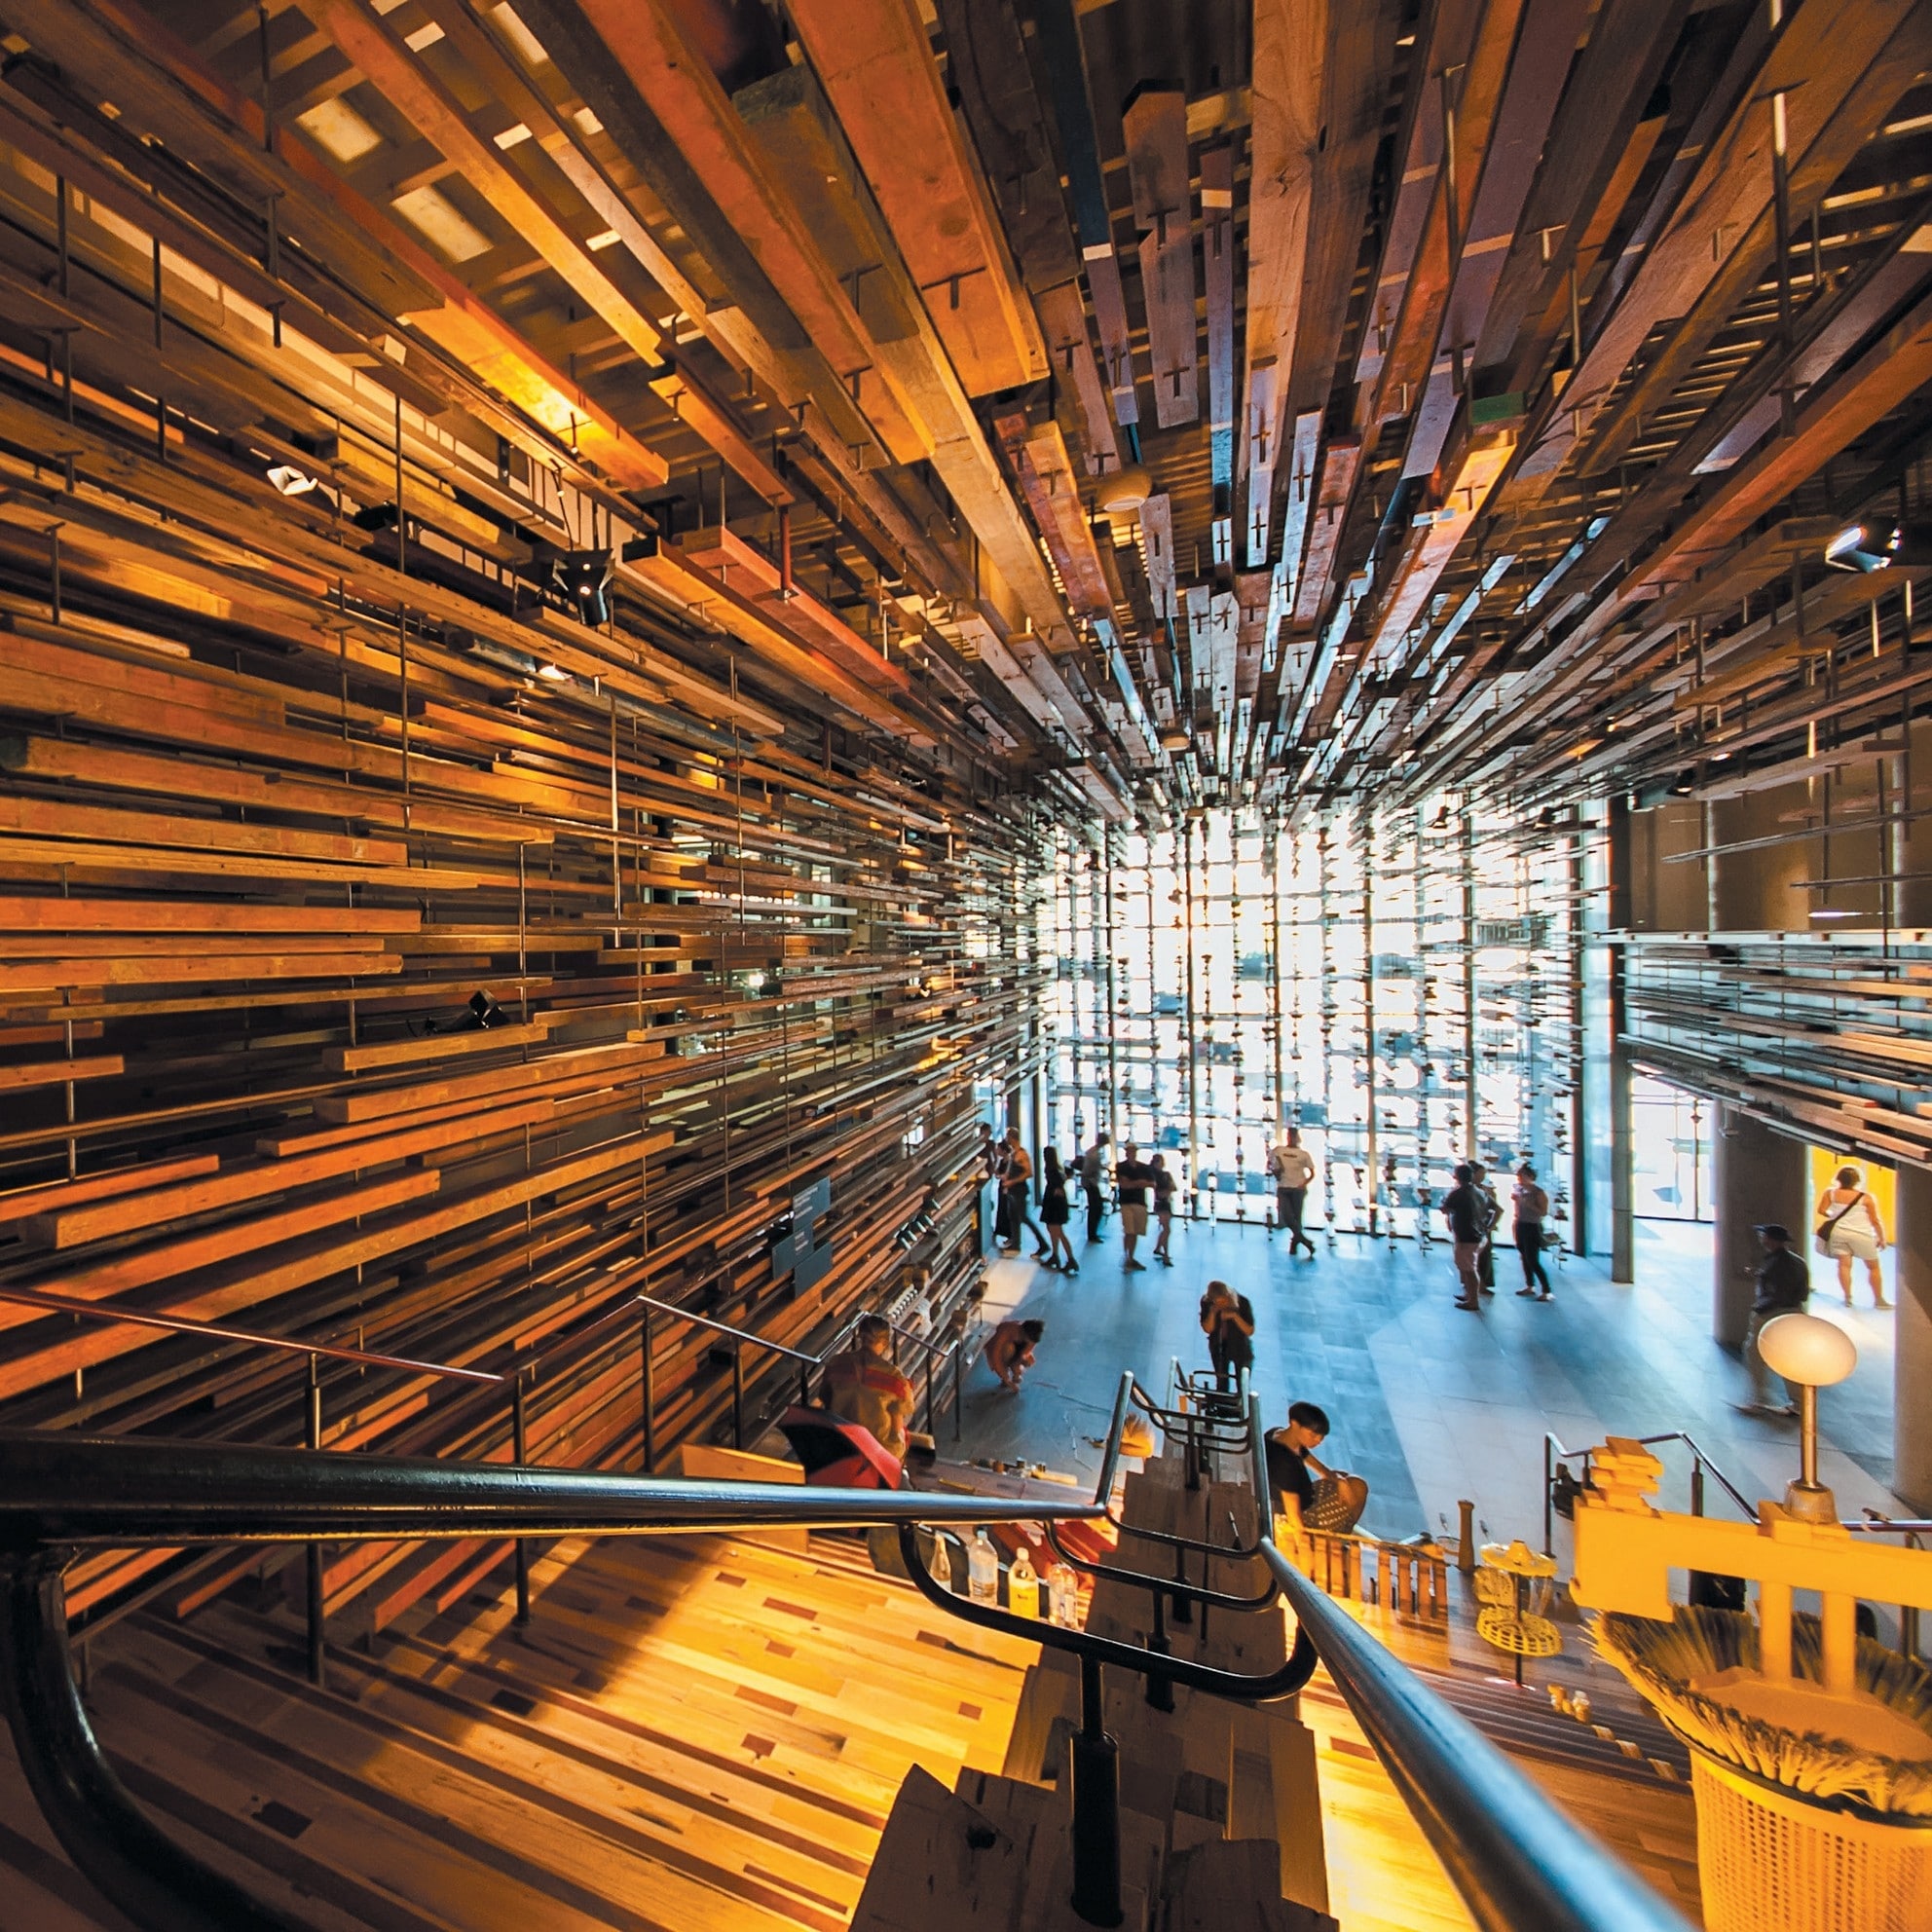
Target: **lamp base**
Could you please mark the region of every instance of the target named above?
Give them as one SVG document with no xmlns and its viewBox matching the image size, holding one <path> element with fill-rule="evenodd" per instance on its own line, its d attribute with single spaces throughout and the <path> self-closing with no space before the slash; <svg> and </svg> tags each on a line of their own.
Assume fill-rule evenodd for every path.
<svg viewBox="0 0 1932 1932">
<path fill-rule="evenodd" d="M 1788 1483 L 1783 1508 L 1788 1516 L 1810 1523 L 1837 1524 L 1839 1519 L 1834 1492 L 1826 1486 L 1796 1479 Z"/>
</svg>

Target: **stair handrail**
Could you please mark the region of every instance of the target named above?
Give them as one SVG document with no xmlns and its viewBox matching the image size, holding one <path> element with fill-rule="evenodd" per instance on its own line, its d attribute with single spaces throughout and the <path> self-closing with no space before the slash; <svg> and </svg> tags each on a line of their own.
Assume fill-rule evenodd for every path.
<svg viewBox="0 0 1932 1932">
<path fill-rule="evenodd" d="M 207 1339 L 361 1365 L 390 1368 L 477 1385 L 501 1386 L 521 1370 L 502 1373 L 428 1361 L 336 1344 L 320 1343 L 163 1314 L 137 1312 L 37 1289 L 0 1284 L 0 1300 L 106 1324 L 123 1324 L 194 1335 Z"/>
<path fill-rule="evenodd" d="M 1046 1542 L 1059 1559 L 1083 1573 L 1136 1587 L 1156 1588 L 1170 1601 L 1177 1620 L 1186 1620 L 1185 1605 L 1198 1604 L 1239 1613 L 1259 1613 L 1279 1601 L 1279 1589 L 1272 1581 L 1264 1592 L 1252 1597 L 1209 1590 L 1205 1581 L 1199 1587 L 1186 1580 L 1185 1558 L 1190 1551 L 1208 1559 L 1243 1560 L 1255 1554 L 1253 1547 L 1242 1544 L 1238 1529 L 1231 1543 L 1224 1546 L 1172 1533 L 1128 1525 L 1114 1510 L 1111 1498 L 1129 1401 L 1154 1418 L 1160 1414 L 1131 1369 L 1123 1372 L 1106 1443 L 1108 1448 L 1093 1500 L 1105 1510 L 1105 1518 L 1118 1537 L 1129 1535 L 1174 1549 L 1176 1570 L 1172 1579 L 1155 1579 L 1150 1574 L 1079 1556 L 1062 1545 L 1054 1523 L 1046 1524 Z M 1244 1426 L 1242 1447 L 1248 1448 Z"/>
<path fill-rule="evenodd" d="M 1650 1447 L 1679 1441 L 1690 1450 L 1693 1459 L 1690 1476 L 1690 1514 L 1704 1515 L 1704 1478 L 1712 1475 L 1748 1521 L 1759 1522 L 1759 1510 L 1689 1431 L 1679 1430 L 1634 1438 L 1642 1446 Z M 1582 1459 L 1586 1468 L 1592 1449 L 1569 1449 L 1553 1431 L 1543 1431 L 1543 1554 L 1553 1555 L 1554 1478 L 1556 1464 Z"/>
<path fill-rule="evenodd" d="M 1482 1932 L 1689 1932 L 1687 1921 L 1660 1895 L 1563 1813 L 1482 1734 L 1304 1575 L 1265 1532 L 1260 1550 L 1295 1616 L 1299 1637 L 1311 1643 Z M 1258 1470 L 1266 1477 L 1259 1400 L 1248 1414 Z M 1257 1505 L 1266 1508 L 1265 1489 L 1257 1487 Z"/>
<path fill-rule="evenodd" d="M 1087 1502 L 1014 1502 L 971 1496 L 622 1475 L 519 1466 L 350 1455 L 132 1437 L 84 1439 L 64 1432 L 0 1431 L 0 1698 L 33 1797 L 76 1867 L 143 1932 L 311 1932 L 301 1920 L 261 1901 L 168 1839 L 139 1810 L 107 1762 L 77 1692 L 61 1575 L 76 1548 L 245 1542 L 708 1533 L 772 1526 L 841 1527 L 1029 1521 L 1098 1514 Z"/>
<path fill-rule="evenodd" d="M 1110 1665 L 1147 1678 L 1149 1702 L 1170 1710 L 1175 1685 L 1247 1704 L 1296 1695 L 1314 1672 L 1317 1653 L 1300 1630 L 1282 1664 L 1270 1673 L 1243 1673 L 1174 1657 L 1168 1648 L 1163 1610 L 1171 1586 L 1164 1579 L 1130 1574 L 1129 1582 L 1149 1589 L 1153 1615 L 1149 1643 L 1140 1646 L 961 1598 L 933 1575 L 918 1545 L 917 1525 L 900 1523 L 899 1540 L 904 1566 L 921 1593 L 947 1613 L 969 1622 L 1074 1654 L 1080 1661 L 1082 1723 L 1070 1745 L 1072 1910 L 1095 1926 L 1116 1926 L 1122 1922 L 1118 1747 L 1104 1728 L 1103 1668 Z M 1096 1482 L 1094 1509 L 1100 1512 L 1111 1493 L 1133 1378 L 1124 1370 Z M 933 1525 L 934 1540 L 947 1532 Z"/>
</svg>

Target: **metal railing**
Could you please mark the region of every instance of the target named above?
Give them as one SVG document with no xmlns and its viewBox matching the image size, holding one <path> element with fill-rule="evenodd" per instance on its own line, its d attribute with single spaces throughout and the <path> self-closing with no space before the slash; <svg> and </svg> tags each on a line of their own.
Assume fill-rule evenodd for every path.
<svg viewBox="0 0 1932 1932">
<path fill-rule="evenodd" d="M 1112 1666 L 1148 1679 L 1150 1703 L 1171 1710 L 1171 1689 L 1182 1686 L 1240 1702 L 1269 1701 L 1297 1694 L 1313 1673 L 1317 1654 L 1305 1632 L 1299 1632 L 1282 1666 L 1268 1674 L 1231 1671 L 1171 1655 L 1168 1649 L 1137 1645 L 1016 1614 L 958 1596 L 933 1575 L 918 1544 L 917 1525 L 900 1523 L 901 1555 L 914 1583 L 928 1599 L 954 1616 L 1076 1655 L 1080 1667 L 1081 1722 L 1070 1742 L 1072 1909 L 1086 1923 L 1117 1926 L 1123 1921 L 1119 1800 L 1119 1746 L 1105 1729 L 1103 1670 Z M 1130 1370 L 1122 1375 L 1090 1515 L 1105 1514 L 1122 1452 L 1121 1436 L 1135 1386 Z M 1161 1608 L 1175 1586 L 1165 1579 L 1126 1571 L 1121 1579 L 1149 1592 L 1151 1627 L 1161 1634 Z"/>
<path fill-rule="evenodd" d="M 1705 1512 L 1707 1477 L 1714 1479 L 1749 1522 L 1759 1521 L 1758 1509 L 1688 1431 L 1673 1430 L 1635 1439 L 1646 1448 L 1679 1441 L 1691 1451 L 1692 1463 L 1690 1479 L 1690 1513 L 1702 1516 Z M 1553 1555 L 1554 1484 L 1557 1466 L 1579 1460 L 1584 1464 L 1584 1478 L 1587 1482 L 1590 1449 L 1568 1449 L 1553 1432 L 1545 1431 L 1543 1441 L 1543 1554 Z"/>
<path fill-rule="evenodd" d="M 136 1925 L 157 1932 L 308 1932 L 297 1919 L 266 1906 L 167 1838 L 138 1809 L 103 1756 L 75 1684 L 61 1574 L 76 1548 L 246 1542 L 269 1544 L 386 1539 L 428 1540 L 703 1533 L 780 1525 L 825 1528 L 967 1524 L 1096 1516 L 1087 1503 L 1010 1503 L 974 1497 L 612 1475 L 571 1470 L 126 1438 L 91 1439 L 60 1433 L 0 1434 L 0 1696 L 30 1789 L 73 1864 Z"/>
<path fill-rule="evenodd" d="M 1080 1658 L 1082 1722 L 1069 1746 L 1075 1913 L 1090 1924 L 1121 1923 L 1118 1747 L 1104 1729 L 1103 1670 L 1110 1666 L 1246 1702 L 1296 1694 L 1319 1662 L 1325 1666 L 1483 1932 L 1690 1932 L 1683 1917 L 1597 1841 L 1569 1821 L 1508 1760 L 1310 1580 L 1275 1544 L 1260 1405 L 1249 1398 L 1244 1430 L 1259 1532 L 1251 1552 L 1262 1560 L 1295 1618 L 1294 1646 L 1283 1667 L 1264 1678 L 1224 1671 L 1087 1632 L 1030 1619 L 957 1596 L 927 1572 L 912 1526 L 900 1526 L 901 1547 L 908 1569 L 927 1598 L 964 1620 L 1026 1637 Z M 1098 1510 L 1109 1503 L 1125 1415 L 1139 1395 L 1131 1374 L 1123 1376 L 1094 1504 Z M 1121 1579 L 1148 1589 L 1156 1603 L 1172 1587 L 1166 1579 L 1128 1572 Z"/>
<path fill-rule="evenodd" d="M 1569 1819 L 1466 1719 L 1430 1691 L 1363 1626 L 1328 1599 L 1264 1533 L 1260 1551 L 1294 1614 L 1300 1635 L 1309 1639 L 1482 1932 L 1690 1932 L 1685 1919 L 1640 1877 Z M 1259 1505 L 1268 1503 L 1259 1402 L 1249 1412 Z"/>
<path fill-rule="evenodd" d="M 847 1341 L 863 1315 L 850 1316 L 816 1356 L 640 1292 L 630 1293 L 548 1350 L 532 1354 L 503 1371 L 465 1367 L 160 1314 L 145 1314 L 43 1290 L 0 1284 L 0 1300 L 104 1325 L 134 1326 L 307 1357 L 310 1373 L 302 1394 L 302 1432 L 306 1451 L 321 1452 L 325 1433 L 321 1363 L 339 1362 L 363 1370 L 375 1367 L 477 1388 L 507 1389 L 509 1396 L 507 1450 L 510 1462 L 521 1467 L 528 1462 L 529 1397 L 546 1360 L 641 1313 L 641 1375 L 645 1472 L 655 1469 L 657 1423 L 652 1350 L 653 1315 L 666 1315 L 725 1337 L 731 1342 L 733 1441 L 745 1448 L 745 1386 L 743 1351 L 747 1344 L 800 1364 L 800 1399 L 811 1400 L 811 1377 Z M 306 1551 L 307 1653 L 310 1679 L 319 1687 L 325 1680 L 324 1555 L 318 1539 Z M 896 1343 L 908 1342 L 927 1353 L 925 1402 L 927 1430 L 931 1433 L 935 1397 L 935 1355 L 953 1362 L 953 1405 L 958 1429 L 965 1336 L 945 1347 L 890 1321 Z M 527 1625 L 531 1613 L 529 1546 L 521 1538 L 514 1544 L 516 1621 Z"/>
<path fill-rule="evenodd" d="M 639 1292 L 627 1300 L 644 1309 L 642 1345 L 645 1422 L 644 1452 L 646 1468 L 655 1468 L 656 1407 L 651 1347 L 654 1316 L 673 1318 L 724 1337 L 730 1345 L 733 1444 L 740 1452 L 746 1448 L 744 1349 L 749 1346 L 799 1365 L 799 1401 L 804 1406 L 812 1401 L 812 1376 L 848 1343 L 866 1313 L 850 1315 L 816 1355 L 770 1339 L 756 1332 Z M 935 1369 L 935 1357 L 951 1362 L 953 1374 L 952 1402 L 956 1440 L 963 1430 L 962 1397 L 966 1335 L 959 1335 L 943 1345 L 880 1317 L 893 1335 L 895 1363 L 899 1343 L 910 1343 L 926 1354 L 924 1396 L 925 1433 L 935 1434 L 936 1384 L 944 1379 L 944 1368 Z"/>
</svg>

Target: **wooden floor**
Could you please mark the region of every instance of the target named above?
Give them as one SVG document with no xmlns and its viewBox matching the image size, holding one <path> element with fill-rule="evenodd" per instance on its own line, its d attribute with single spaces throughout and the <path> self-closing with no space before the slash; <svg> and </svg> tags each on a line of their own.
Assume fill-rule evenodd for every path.
<svg viewBox="0 0 1932 1932">
<path fill-rule="evenodd" d="M 405 1625 L 372 1656 L 332 1650 L 330 1689 L 318 1694 L 291 1674 L 296 1627 L 280 1609 L 221 1603 L 189 1621 L 132 1618 L 95 1641 L 88 1695 L 101 1737 L 134 1791 L 181 1839 L 318 1926 L 427 1932 L 427 1928 L 728 1928 L 728 1932 L 836 1932 L 845 1925 L 898 1786 L 914 1762 L 949 1786 L 962 1767 L 997 1767 L 1031 1648 L 952 1622 L 831 1542 L 802 1556 L 741 1542 L 669 1540 L 563 1546 L 538 1567 L 534 1623 L 516 1632 L 506 1595 Z M 118 1925 L 56 1853 L 9 1758 L 0 1789 L 0 1861 L 33 1888 L 37 1926 Z"/>
</svg>

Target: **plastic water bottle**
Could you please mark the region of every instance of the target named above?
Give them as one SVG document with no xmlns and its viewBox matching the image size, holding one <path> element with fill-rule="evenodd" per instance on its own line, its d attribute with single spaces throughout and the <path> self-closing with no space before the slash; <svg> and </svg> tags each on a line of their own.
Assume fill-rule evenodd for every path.
<svg viewBox="0 0 1932 1932">
<path fill-rule="evenodd" d="M 984 1526 L 977 1531 L 969 1551 L 969 1595 L 972 1602 L 992 1606 L 997 1605 L 999 1569 L 997 1553 Z"/>
<path fill-rule="evenodd" d="M 1076 1627 L 1078 1620 L 1078 1591 L 1074 1571 L 1063 1562 L 1056 1562 L 1047 1573 L 1050 1621 L 1062 1627 Z"/>
<path fill-rule="evenodd" d="M 1012 1564 L 1008 1576 L 1008 1607 L 1015 1616 L 1037 1619 L 1040 1613 L 1040 1579 L 1031 1562 L 1027 1549 L 1022 1545 Z"/>
<path fill-rule="evenodd" d="M 927 1564 L 929 1575 L 944 1588 L 949 1592 L 953 1587 L 953 1578 L 948 1548 L 944 1537 L 936 1531 L 929 1533 L 929 1546 L 927 1552 Z"/>
</svg>

